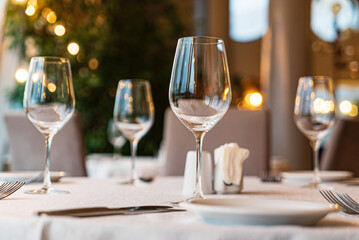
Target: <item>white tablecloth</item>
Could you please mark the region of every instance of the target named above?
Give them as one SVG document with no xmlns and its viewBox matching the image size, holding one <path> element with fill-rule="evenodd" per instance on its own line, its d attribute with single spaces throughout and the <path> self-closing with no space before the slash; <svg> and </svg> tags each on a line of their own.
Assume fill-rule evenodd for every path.
<svg viewBox="0 0 359 240">
<path fill-rule="evenodd" d="M 115 157 L 111 154 L 92 154 L 87 156 L 86 161 L 86 165 L 87 173 L 88 177 L 93 178 L 101 178 L 124 177 L 130 177 L 131 161 L 131 157 L 127 156 L 119 156 Z M 158 159 L 153 157 L 148 157 L 140 156 L 135 159 L 135 167 L 138 175 L 147 177 L 150 176 L 155 176 L 162 175 L 163 165 Z"/>
<path fill-rule="evenodd" d="M 295 240 L 308 239 L 359 239 L 359 217 L 345 215 L 341 213 L 334 213 L 330 214 L 313 227 L 287 226 L 234 226 L 212 225 L 206 223 L 193 213 L 187 212 L 148 214 L 133 216 L 113 216 L 81 219 L 64 217 L 33 216 L 37 210 L 48 210 L 80 207 L 101 206 L 116 207 L 149 204 L 160 204 L 183 199 L 181 192 L 182 186 L 182 179 L 177 177 L 167 178 L 158 178 L 150 185 L 137 187 L 131 186 L 117 185 L 119 179 L 103 179 L 65 178 L 54 186 L 60 189 L 68 190 L 72 193 L 65 195 L 30 195 L 22 193 L 38 184 L 27 185 L 11 196 L 0 201 L 0 239 L 29 239 L 33 240 L 42 239 L 109 239 L 207 239 L 291 239 Z M 268 183 L 263 184 L 257 178 L 245 178 L 244 187 L 244 192 L 234 196 L 240 198 L 249 198 L 266 197 L 286 199 L 295 199 L 319 201 L 324 201 L 317 191 L 301 188 L 291 185 Z M 338 184 L 336 189 L 350 192 L 355 198 L 359 199 L 359 187 L 348 187 Z M 212 195 L 211 197 L 232 197 L 235 195 Z"/>
</svg>

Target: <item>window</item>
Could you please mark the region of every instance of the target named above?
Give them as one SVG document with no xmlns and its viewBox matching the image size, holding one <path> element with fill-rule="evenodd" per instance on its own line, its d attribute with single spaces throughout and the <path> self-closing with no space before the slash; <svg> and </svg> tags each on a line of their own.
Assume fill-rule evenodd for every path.
<svg viewBox="0 0 359 240">
<path fill-rule="evenodd" d="M 341 32 L 349 28 L 354 29 L 359 29 L 359 18 L 358 3 L 354 0 L 312 0 L 311 7 L 311 28 L 314 33 L 320 38 L 325 41 L 330 42 L 334 42 L 337 38 L 337 31 Z"/>
<path fill-rule="evenodd" d="M 268 12 L 269 0 L 229 0 L 229 34 L 231 39 L 235 41 L 242 42 L 247 42 L 256 40 L 262 37 L 263 34 L 267 31 L 268 25 Z"/>
</svg>

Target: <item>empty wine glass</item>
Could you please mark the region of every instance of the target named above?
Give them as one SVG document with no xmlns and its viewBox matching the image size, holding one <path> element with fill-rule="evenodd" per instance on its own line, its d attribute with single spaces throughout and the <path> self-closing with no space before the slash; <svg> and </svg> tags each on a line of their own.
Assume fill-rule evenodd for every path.
<svg viewBox="0 0 359 240">
<path fill-rule="evenodd" d="M 126 138 L 130 141 L 131 151 L 131 177 L 128 181 L 122 182 L 125 184 L 137 184 L 139 181 L 135 168 L 135 161 L 138 141 L 148 132 L 152 125 L 154 118 L 154 107 L 151 92 L 150 84 L 147 80 L 133 79 L 129 79 L 127 80 L 120 80 L 118 85 L 114 110 L 114 121 L 116 129 L 120 130 Z"/>
<path fill-rule="evenodd" d="M 332 79 L 330 77 L 320 76 L 315 76 L 311 77 L 301 77 L 299 80 L 295 102 L 294 115 L 295 122 L 300 131 L 310 140 L 313 151 L 314 175 L 312 181 L 308 186 L 314 188 L 320 187 L 321 181 L 319 171 L 318 152 L 322 138 L 326 135 L 335 122 L 335 98 Z"/>
<path fill-rule="evenodd" d="M 124 144 L 125 144 L 126 140 L 122 133 L 118 130 L 115 127 L 115 125 L 113 119 L 110 119 L 108 123 L 107 134 L 109 142 L 112 144 L 114 149 L 113 154 L 113 158 L 115 161 L 118 157 L 120 153 L 119 153 Z"/>
<path fill-rule="evenodd" d="M 27 193 L 39 194 L 62 193 L 69 193 L 66 191 L 58 190 L 53 188 L 51 184 L 50 173 L 50 151 L 53 138 L 58 131 L 64 126 L 71 117 L 74 111 L 75 99 L 72 81 L 70 62 L 68 59 L 55 57 L 35 57 L 31 59 L 29 70 L 29 75 L 26 84 L 23 102 L 27 117 L 44 136 L 46 144 L 46 165 L 44 173 L 44 179 L 43 186 L 37 189 L 28 191 Z"/>
<path fill-rule="evenodd" d="M 197 37 L 187 37 L 179 39 L 174 60 L 170 85 L 169 90 L 169 100 L 172 110 L 182 123 L 194 134 L 196 141 L 197 154 L 196 165 L 196 177 L 194 193 L 188 200 L 204 198 L 201 187 L 201 177 L 202 145 L 204 136 L 224 115 L 230 106 L 231 98 L 231 90 L 229 73 L 226 54 L 223 40 L 213 37 L 199 36 Z"/>
</svg>

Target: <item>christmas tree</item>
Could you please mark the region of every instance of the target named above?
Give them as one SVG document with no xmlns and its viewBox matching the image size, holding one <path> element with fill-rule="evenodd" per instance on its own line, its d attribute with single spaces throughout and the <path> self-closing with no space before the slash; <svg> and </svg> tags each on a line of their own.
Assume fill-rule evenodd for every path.
<svg viewBox="0 0 359 240">
<path fill-rule="evenodd" d="M 107 123 L 112 116 L 117 84 L 120 79 L 133 78 L 143 78 L 151 82 L 155 106 L 155 122 L 149 133 L 144 137 L 139 146 L 139 152 L 143 154 L 153 154 L 158 148 L 162 137 L 163 119 L 163 113 L 168 104 L 167 93 L 174 53 L 177 39 L 185 34 L 186 30 L 176 6 L 169 0 L 138 0 L 134 1 L 118 0 L 83 0 L 79 1 L 63 0 L 52 1 L 48 0 L 13 0 L 8 3 L 5 24 L 5 36 L 10 39 L 12 47 L 20 48 L 24 62 L 28 62 L 32 56 L 59 56 L 69 58 L 71 62 L 76 99 L 76 108 L 80 114 L 88 153 L 95 152 L 107 152 L 112 151 L 106 136 Z M 12 95 L 12 100 L 22 102 L 23 84 L 18 84 Z M 128 147 L 123 150 L 126 155 L 129 151 Z"/>
</svg>

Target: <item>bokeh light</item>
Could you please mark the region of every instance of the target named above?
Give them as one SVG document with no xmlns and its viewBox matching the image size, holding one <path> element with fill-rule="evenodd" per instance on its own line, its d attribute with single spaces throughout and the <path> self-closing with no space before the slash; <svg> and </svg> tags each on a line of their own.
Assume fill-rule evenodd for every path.
<svg viewBox="0 0 359 240">
<path fill-rule="evenodd" d="M 256 108 L 261 106 L 263 102 L 263 98 L 261 94 L 258 92 L 250 92 L 252 93 L 247 93 L 245 96 L 245 101 L 249 106 L 254 107 Z"/>
<path fill-rule="evenodd" d="M 56 90 L 56 85 L 53 83 L 49 83 L 48 82 L 47 87 L 50 92 L 55 92 Z"/>
<path fill-rule="evenodd" d="M 53 11 L 52 11 L 49 13 L 48 14 L 46 18 L 49 23 L 55 23 L 57 19 L 57 16 L 55 12 Z"/>
<path fill-rule="evenodd" d="M 71 42 L 70 44 L 69 42 L 67 49 L 70 54 L 75 55 L 79 52 L 80 47 L 79 46 L 76 42 Z"/>
<path fill-rule="evenodd" d="M 95 58 L 91 58 L 88 63 L 89 68 L 92 70 L 93 70 L 97 69 L 99 65 L 99 61 Z"/>
<path fill-rule="evenodd" d="M 15 73 L 15 77 L 16 81 L 20 83 L 24 83 L 27 79 L 28 75 L 28 71 L 26 69 L 20 68 L 18 69 L 17 69 Z"/>
<path fill-rule="evenodd" d="M 64 26 L 60 24 L 58 25 L 54 28 L 55 35 L 56 34 L 58 36 L 63 36 L 65 34 L 66 30 Z"/>
<path fill-rule="evenodd" d="M 36 10 L 34 6 L 31 5 L 27 7 L 25 11 L 26 15 L 31 16 L 35 14 Z"/>
<path fill-rule="evenodd" d="M 350 113 L 352 109 L 352 105 L 350 101 L 346 100 L 345 100 L 341 102 L 339 106 L 340 112 L 346 115 Z"/>
</svg>

